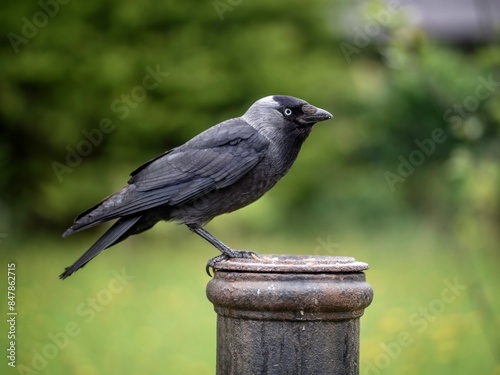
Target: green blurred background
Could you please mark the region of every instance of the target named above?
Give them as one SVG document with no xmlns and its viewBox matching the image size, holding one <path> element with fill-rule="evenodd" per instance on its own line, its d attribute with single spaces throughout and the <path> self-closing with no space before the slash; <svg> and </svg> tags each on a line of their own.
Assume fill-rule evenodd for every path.
<svg viewBox="0 0 500 375">
<path fill-rule="evenodd" d="M 160 225 L 107 251 L 64 283 L 56 276 L 81 255 L 106 228 L 97 228 L 64 240 L 60 236 L 78 214 L 126 183 L 129 172 L 147 160 L 227 118 L 239 116 L 258 98 L 273 94 L 296 95 L 335 114 L 335 119 L 316 126 L 290 173 L 270 193 L 248 208 L 214 220 L 207 228 L 229 245 L 265 253 L 291 253 L 352 256 L 371 265 L 366 275 L 376 295 L 361 322 L 361 374 L 500 374 L 499 249 L 500 197 L 500 49 L 494 32 L 473 40 L 437 38 L 408 20 L 405 3 L 394 9 L 383 2 L 311 1 L 162 1 L 35 1 L 3 3 L 0 22 L 4 42 L 0 47 L 0 227 L 1 291 L 7 291 L 7 263 L 16 262 L 17 288 L 17 367 L 11 370 L 4 355 L 0 365 L 2 374 L 215 374 L 215 313 L 205 297 L 205 261 L 218 253 L 209 244 L 173 223 Z M 8 326 L 2 318 L 0 337 L 5 354 Z M 7 312 L 7 292 L 2 292 L 2 310 Z M 155 70 L 157 81 L 143 80 Z"/>
</svg>

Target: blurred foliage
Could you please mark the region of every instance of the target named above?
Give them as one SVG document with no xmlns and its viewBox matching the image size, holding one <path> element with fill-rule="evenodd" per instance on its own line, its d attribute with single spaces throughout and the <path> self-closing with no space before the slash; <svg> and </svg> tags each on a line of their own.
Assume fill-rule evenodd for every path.
<svg viewBox="0 0 500 375">
<path fill-rule="evenodd" d="M 179 145 L 206 128 L 222 120 L 239 115 L 256 99 L 274 93 L 296 95 L 332 111 L 337 119 L 318 127 L 300 161 L 302 173 L 293 173 L 275 198 L 284 217 L 288 217 L 298 204 L 301 213 L 322 214 L 318 207 L 335 207 L 334 202 L 342 199 L 363 221 L 404 204 L 428 211 L 438 211 L 462 201 L 460 194 L 449 194 L 447 175 L 456 150 L 465 150 L 471 165 L 493 162 L 497 156 L 500 112 L 498 86 L 493 85 L 486 100 L 479 100 L 475 111 L 465 111 L 463 118 L 445 112 L 474 94 L 481 78 L 488 80 L 500 63 L 500 47 L 492 45 L 479 46 L 472 53 L 433 44 L 421 32 L 405 26 L 399 14 L 387 28 L 392 37 L 383 45 L 369 38 L 369 44 L 347 58 L 340 45 L 348 40 L 337 28 L 336 5 L 326 1 L 285 3 L 245 2 L 216 10 L 215 3 L 101 3 L 93 2 L 60 4 L 45 26 L 35 15 L 40 5 L 7 4 L 2 16 L 3 35 L 9 35 L 10 43 L 3 44 L 0 74 L 0 144 L 2 175 L 0 186 L 4 215 L 35 228 L 66 225 L 74 213 L 126 182 L 126 174 L 139 164 L 169 148 Z M 444 129 L 447 137 L 412 175 L 390 187 L 383 172 L 396 173 L 401 157 L 406 159 L 417 147 L 414 141 L 428 139 L 436 128 Z M 374 189 L 352 192 L 333 186 L 354 174 L 368 177 L 374 171 L 382 177 L 369 184 Z M 156 70 L 161 76 L 152 89 L 143 88 L 145 77 Z M 490 202 L 492 218 L 498 221 L 499 201 Z M 379 10 L 380 3 L 361 12 L 369 22 L 371 13 Z M 102 121 L 109 121 L 109 131 L 98 134 Z M 355 203 L 360 198 L 368 202 L 368 207 Z M 94 144 L 84 134 L 95 133 Z M 437 185 L 427 191 L 422 185 Z M 493 176 L 498 193 L 498 176 Z M 30 26 L 37 32 L 29 37 Z M 26 38 L 21 42 L 11 34 Z"/>
<path fill-rule="evenodd" d="M 402 307 L 382 290 L 392 287 L 391 276 L 397 277 L 397 261 L 390 261 L 385 269 L 379 262 L 385 256 L 406 260 L 399 252 L 426 268 L 421 277 L 438 271 L 424 260 L 434 251 L 443 251 L 439 266 L 453 259 L 456 271 L 470 287 L 471 305 L 466 307 L 477 320 L 479 328 L 468 327 L 475 336 L 481 329 L 485 335 L 480 347 L 495 350 L 499 330 L 484 328 L 498 326 L 498 309 L 492 311 L 491 283 L 499 281 L 491 265 L 497 265 L 500 217 L 500 45 L 486 42 L 465 48 L 437 43 L 406 21 L 402 12 L 397 12 L 375 37 L 365 36 L 362 47 L 351 16 L 358 20 L 361 32 L 385 6 L 381 1 L 370 1 L 354 7 L 348 1 L 246 1 L 168 2 L 96 1 L 59 3 L 58 2 L 5 2 L 0 15 L 0 29 L 5 41 L 0 47 L 0 235 L 5 233 L 22 261 L 34 252 L 69 246 L 83 252 L 85 244 L 53 242 L 71 222 L 74 216 L 125 184 L 133 168 L 220 121 L 241 115 L 257 98 L 273 94 L 295 95 L 332 112 L 336 118 L 315 128 L 289 175 L 258 203 L 213 224 L 239 245 L 242 238 L 284 235 L 310 239 L 332 237 L 349 254 L 373 264 L 376 298 L 386 298 L 381 308 L 396 304 L 387 316 L 407 315 L 420 305 Z M 419 359 L 412 372 L 390 366 L 392 373 L 432 373 L 424 364 L 423 341 L 413 347 L 410 355 Z M 175 243 L 176 226 L 161 226 L 163 242 Z M 467 348 L 454 352 L 443 343 L 449 363 L 459 364 L 458 352 L 467 357 Z M 421 274 L 417 271 L 403 277 L 402 286 L 410 287 Z M 434 335 L 446 335 L 445 321 L 440 332 L 427 332 L 426 340 L 438 340 Z M 376 360 L 378 351 L 367 348 L 367 360 Z M 210 373 L 193 365 L 186 373 Z M 395 272 L 385 280 L 375 269 Z M 26 293 L 38 283 L 36 278 L 26 282 Z M 378 330 L 371 338 L 380 343 L 384 330 Z M 313 251 L 318 245 L 309 243 L 302 252 Z M 380 319 L 384 314 L 373 306 L 373 315 Z M 283 240 L 283 253 L 294 242 Z M 490 356 L 484 368 L 494 371 Z M 454 320 L 461 330 L 463 315 Z M 119 354 L 109 352 L 110 364 Z M 101 373 L 94 368 L 79 373 Z M 79 255 L 77 250 L 63 264 Z M 363 251 L 370 246 L 377 252 Z M 406 357 L 408 367 L 414 363 Z"/>
</svg>

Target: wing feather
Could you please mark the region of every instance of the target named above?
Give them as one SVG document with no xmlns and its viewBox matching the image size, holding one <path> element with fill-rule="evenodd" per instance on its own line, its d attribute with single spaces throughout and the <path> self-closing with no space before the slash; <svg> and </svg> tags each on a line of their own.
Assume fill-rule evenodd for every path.
<svg viewBox="0 0 500 375">
<path fill-rule="evenodd" d="M 149 209 L 164 205 L 174 206 L 190 202 L 214 190 L 229 186 L 247 174 L 265 155 L 265 149 L 269 146 L 269 141 L 252 127 L 240 119 L 232 119 L 224 122 L 207 130 L 180 147 L 171 150 L 144 164 L 132 172 L 128 185 L 93 208 L 80 215 L 71 230 L 78 231 L 108 220 L 128 215 L 134 215 Z"/>
</svg>

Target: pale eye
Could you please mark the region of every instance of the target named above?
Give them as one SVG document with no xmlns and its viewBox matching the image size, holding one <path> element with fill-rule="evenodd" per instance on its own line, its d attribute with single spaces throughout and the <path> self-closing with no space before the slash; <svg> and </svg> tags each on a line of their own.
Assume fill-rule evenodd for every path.
<svg viewBox="0 0 500 375">
<path fill-rule="evenodd" d="M 292 114 L 292 110 L 290 108 L 286 108 L 284 111 L 284 113 L 286 116 L 290 116 Z"/>
</svg>

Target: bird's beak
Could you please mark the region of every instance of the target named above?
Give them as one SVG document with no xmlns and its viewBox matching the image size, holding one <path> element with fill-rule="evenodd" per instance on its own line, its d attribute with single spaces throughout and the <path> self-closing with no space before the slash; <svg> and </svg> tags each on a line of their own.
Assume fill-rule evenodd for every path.
<svg viewBox="0 0 500 375">
<path fill-rule="evenodd" d="M 327 120 L 333 118 L 333 115 L 327 111 L 316 107 L 309 104 L 306 104 L 301 107 L 304 115 L 300 117 L 299 121 L 305 124 L 313 124 L 318 122 Z"/>
</svg>

